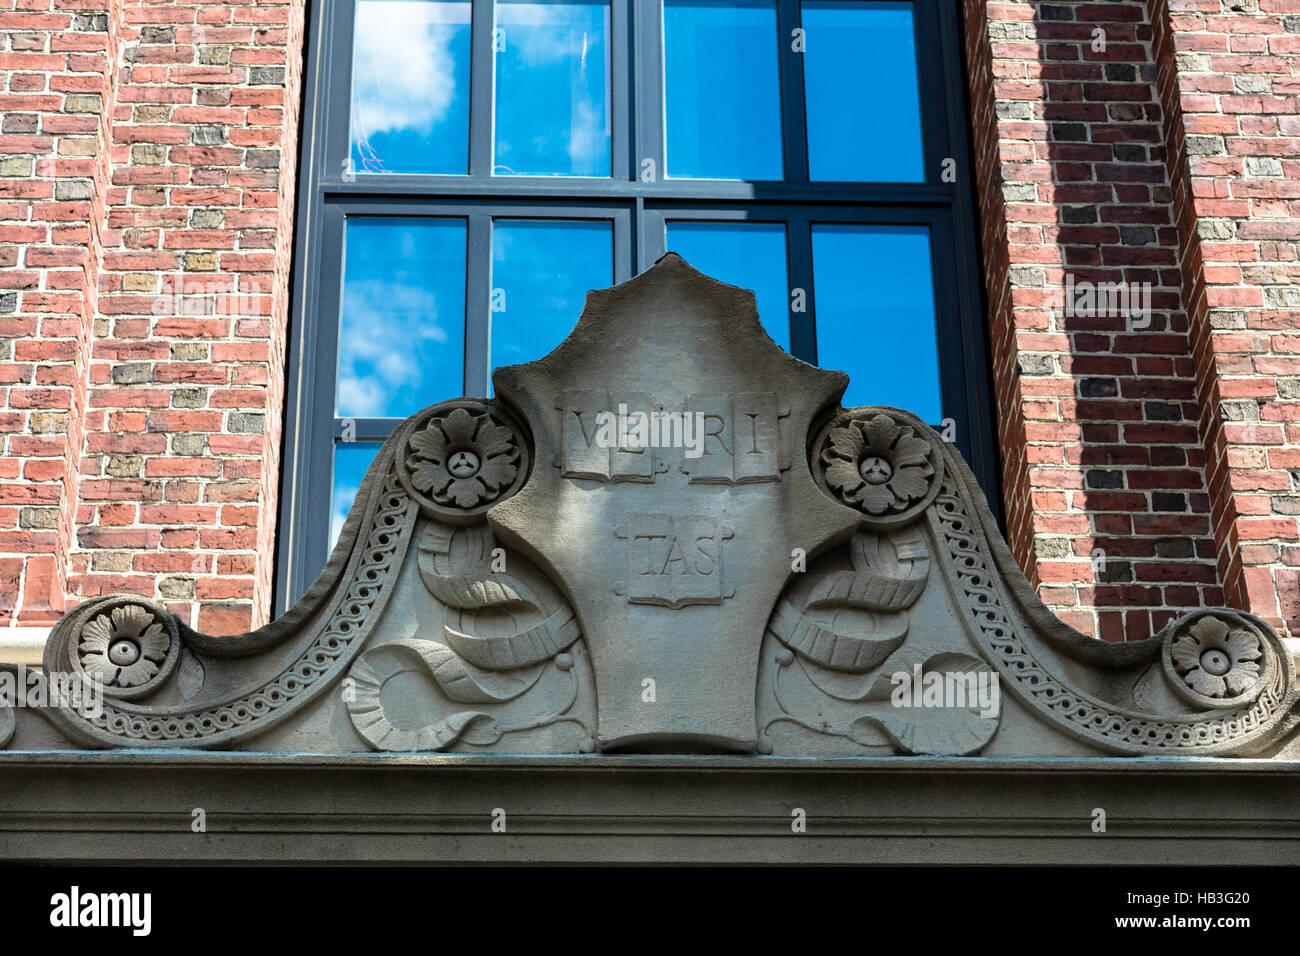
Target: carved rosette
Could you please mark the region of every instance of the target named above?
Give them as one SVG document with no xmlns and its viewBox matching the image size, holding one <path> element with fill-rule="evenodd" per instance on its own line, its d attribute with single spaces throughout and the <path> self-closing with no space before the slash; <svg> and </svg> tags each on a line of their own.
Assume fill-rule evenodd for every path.
<svg viewBox="0 0 1300 956">
<path fill-rule="evenodd" d="M 811 466 L 818 484 L 830 496 L 862 512 L 864 527 L 881 529 L 904 526 L 919 517 L 937 495 L 943 472 L 943 460 L 930 430 L 914 416 L 893 408 L 864 407 L 846 411 L 828 423 L 813 444 Z"/>
<path fill-rule="evenodd" d="M 1220 610 L 1207 610 L 1186 615 L 1165 630 L 1162 648 L 1162 660 L 1165 676 L 1174 690 L 1183 700 L 1204 709 L 1235 708 L 1251 703 L 1270 682 L 1278 664 L 1277 657 L 1265 636 L 1250 622 L 1240 616 Z"/>
<path fill-rule="evenodd" d="M 523 429 L 505 412 L 487 403 L 471 400 L 459 400 L 437 404 L 414 418 L 405 426 L 399 454 L 403 484 L 428 516 L 458 524 L 474 521 L 495 504 L 517 492 L 527 476 L 529 460 L 528 445 Z"/>
<path fill-rule="evenodd" d="M 104 604 L 82 626 L 71 655 L 73 670 L 87 682 L 99 685 L 106 696 L 128 699 L 144 696 L 158 688 L 172 673 L 180 656 L 180 643 L 176 621 L 173 615 L 152 602 L 123 597 Z"/>
</svg>

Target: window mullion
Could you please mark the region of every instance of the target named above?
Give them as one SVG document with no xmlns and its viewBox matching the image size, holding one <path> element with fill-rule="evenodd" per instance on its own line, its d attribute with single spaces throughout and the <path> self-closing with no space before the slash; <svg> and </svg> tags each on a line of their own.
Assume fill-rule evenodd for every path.
<svg viewBox="0 0 1300 956">
<path fill-rule="evenodd" d="M 649 267 L 648 256 L 650 251 L 647 245 L 647 229 L 645 200 L 643 196 L 637 196 L 632 205 L 631 214 L 632 218 L 631 229 L 633 246 L 632 255 L 636 274 L 643 272 Z"/>
<path fill-rule="evenodd" d="M 636 138 L 632 173 L 633 181 L 658 182 L 664 179 L 664 108 L 663 97 L 662 4 L 657 2 L 634 2 L 634 22 L 636 61 L 634 65 L 635 79 Z"/>
<path fill-rule="evenodd" d="M 611 145 L 611 175 L 615 180 L 635 176 L 634 165 L 631 161 L 635 131 L 634 108 L 629 101 L 629 93 L 632 88 L 631 78 L 635 65 L 629 62 L 629 57 L 635 57 L 628 5 L 620 0 L 611 0 L 610 73 L 610 118 L 612 134 Z"/>
<path fill-rule="evenodd" d="M 490 213 L 474 214 L 468 218 L 467 282 L 466 291 L 464 390 L 465 395 L 483 397 L 488 395 L 491 325 L 491 289 L 492 221 Z"/>
<path fill-rule="evenodd" d="M 309 510 L 313 503 L 332 500 L 334 461 L 333 429 L 337 399 L 340 332 L 347 217 L 339 207 L 326 204 L 324 208 L 322 261 L 338 263 L 337 271 L 325 269 L 317 287 L 316 308 L 320 321 L 311 324 L 315 339 L 315 358 L 310 371 L 310 387 L 314 400 L 305 411 L 302 421 L 310 436 L 299 498 Z M 289 583 L 295 598 L 306 590 L 320 567 L 315 558 L 328 552 L 330 528 L 305 516 L 300 523 L 302 546 L 297 552 Z"/>
<path fill-rule="evenodd" d="M 794 356 L 810 364 L 818 364 L 817 347 L 815 327 L 811 238 L 811 222 L 806 217 L 792 218 L 787 220 L 788 271 L 790 278 L 787 306 L 789 310 L 791 351 Z M 803 311 L 795 311 L 800 305 Z"/>
<path fill-rule="evenodd" d="M 614 271 L 613 279 L 616 284 L 630 280 L 634 276 L 635 256 L 632 218 L 629 210 L 624 209 L 615 214 L 613 218 L 612 229 L 614 245 L 612 260 Z"/>
<path fill-rule="evenodd" d="M 660 210 L 653 208 L 645 209 L 643 200 L 638 200 L 638 206 L 641 216 L 638 234 L 640 253 L 639 271 L 644 271 L 651 267 L 666 251 L 665 217 Z"/>
<path fill-rule="evenodd" d="M 913 0 L 922 136 L 922 151 L 924 162 L 924 183 L 942 183 L 942 164 L 946 158 L 955 158 L 949 140 L 947 124 L 950 107 L 948 103 L 944 83 L 946 56 L 940 33 L 936 0 Z"/>
<path fill-rule="evenodd" d="M 630 47 L 633 59 L 629 69 L 632 80 L 632 135 L 630 147 L 630 174 L 634 190 L 640 183 L 658 181 L 663 175 L 663 92 L 661 36 L 662 32 L 662 10 L 659 2 L 637 2 L 633 0 L 632 6 Z M 653 264 L 662 241 L 662 233 L 657 239 L 647 233 L 654 225 L 647 217 L 644 196 L 637 195 L 633 209 L 637 272 L 645 271 Z"/>
<path fill-rule="evenodd" d="M 799 0 L 777 0 L 778 24 L 777 38 L 782 110 L 783 152 L 786 181 L 805 182 L 809 179 L 807 154 L 802 52 L 795 52 L 796 30 L 800 29 L 800 17 Z M 802 50 L 802 41 L 797 45 Z"/>
<path fill-rule="evenodd" d="M 389 417 L 355 417 L 335 416 L 333 436 L 335 441 L 350 442 L 369 442 L 386 440 L 404 419 Z"/>
<path fill-rule="evenodd" d="M 328 107 L 327 114 L 321 125 L 324 134 L 319 155 L 320 168 L 317 173 L 322 181 L 344 181 L 355 173 L 352 163 L 352 128 L 351 124 L 352 76 L 355 61 L 353 47 L 356 3 L 354 2 L 325 7 L 321 17 L 329 32 L 323 43 L 329 47 L 324 70 L 326 89 L 324 93 Z"/>
<path fill-rule="evenodd" d="M 486 179 L 491 176 L 493 163 L 492 148 L 493 125 L 494 39 L 494 0 L 472 0 L 471 52 L 470 151 L 470 177 Z"/>
</svg>

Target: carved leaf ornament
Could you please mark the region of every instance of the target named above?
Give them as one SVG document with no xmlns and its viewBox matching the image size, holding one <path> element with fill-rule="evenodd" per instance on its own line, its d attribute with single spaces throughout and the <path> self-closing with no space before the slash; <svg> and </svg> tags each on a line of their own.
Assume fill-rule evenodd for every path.
<svg viewBox="0 0 1300 956">
<path fill-rule="evenodd" d="M 375 747 L 386 750 L 442 750 L 459 743 L 488 747 L 509 731 L 535 727 L 564 718 L 566 707 L 549 716 L 528 712 L 521 721 L 499 713 L 501 706 L 521 699 L 537 685 L 548 665 L 567 675 L 573 667 L 573 657 L 565 652 L 581 635 L 572 608 L 562 600 L 549 614 L 530 588 L 511 574 L 491 571 L 495 541 L 485 524 L 462 527 L 430 523 L 420 542 L 418 560 L 419 574 L 428 591 L 447 608 L 440 641 L 415 639 L 393 641 L 365 652 L 351 669 L 356 698 L 347 705 L 354 727 Z M 536 622 L 504 634 L 480 635 L 461 621 L 472 620 L 477 612 L 495 612 L 510 619 Z M 438 701 L 425 694 L 412 706 L 409 693 L 384 693 L 392 680 L 408 673 L 431 677 Z M 478 705 L 474 710 L 456 710 L 456 704 Z"/>
</svg>

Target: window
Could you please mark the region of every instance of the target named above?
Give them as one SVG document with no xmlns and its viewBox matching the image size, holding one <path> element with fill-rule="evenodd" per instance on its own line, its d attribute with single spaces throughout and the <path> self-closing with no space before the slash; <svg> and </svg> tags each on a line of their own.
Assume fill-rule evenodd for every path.
<svg viewBox="0 0 1300 956">
<path fill-rule="evenodd" d="M 843 369 L 853 377 L 845 404 L 898 404 L 944 426 L 989 489 L 994 470 L 955 0 L 326 0 L 313 6 L 297 246 L 278 595 L 283 609 L 317 576 L 373 454 L 398 422 L 428 404 L 460 394 L 491 395 L 491 368 L 536 359 L 560 342 L 577 319 L 587 290 L 627 280 L 670 249 L 721 280 L 755 289 L 763 325 L 777 344 L 806 361 Z"/>
</svg>

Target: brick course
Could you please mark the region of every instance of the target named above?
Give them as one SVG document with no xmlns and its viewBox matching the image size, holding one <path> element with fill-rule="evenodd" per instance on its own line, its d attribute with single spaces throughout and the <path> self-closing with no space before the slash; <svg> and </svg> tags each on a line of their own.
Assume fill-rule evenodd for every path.
<svg viewBox="0 0 1300 956">
<path fill-rule="evenodd" d="M 0 623 L 45 624 L 82 597 L 124 590 L 164 600 L 194 626 L 220 632 L 242 631 L 269 616 L 284 390 L 284 367 L 303 29 L 302 2 L 244 4 L 8 2 L 0 20 L 10 42 L 0 59 L 5 120 L 0 137 L 0 423 Z"/>
<path fill-rule="evenodd" d="M 1194 343 L 1200 431 L 1205 445 L 1219 570 L 1229 601 L 1300 633 L 1300 346 L 1300 4 L 1294 0 L 1236 0 L 1231 4 L 1198 0 L 1153 0 L 1161 98 L 1173 120 L 1166 129 L 1183 272 Z"/>
<path fill-rule="evenodd" d="M 1296 161 L 1296 141 L 1279 132 L 1296 108 L 1294 76 L 1297 22 L 1242 11 L 1255 0 L 1193 0 L 1225 34 L 1212 38 L 1199 20 L 1170 20 L 1162 2 L 1040 3 L 965 1 L 967 53 L 973 101 L 977 184 L 980 194 L 1009 538 L 1013 551 L 1048 605 L 1077 628 L 1107 639 L 1142 638 L 1188 607 L 1225 601 L 1297 629 L 1295 494 L 1295 411 L 1272 379 L 1294 369 L 1282 353 L 1297 322 L 1294 301 L 1295 224 L 1282 172 Z M 1151 283 L 1151 320 L 1067 314 L 1066 289 L 1084 282 Z M 1197 261 L 1191 238 L 1213 227 L 1231 239 L 1207 265 Z M 1251 259 L 1274 264 L 1239 269 L 1242 232 L 1254 238 Z M 1261 61 L 1245 53 L 1261 33 L 1274 56 Z M 1208 336 L 1215 321 L 1221 329 L 1259 329 L 1270 334 Z M 1238 184 L 1248 161 L 1270 181 Z M 1172 49 L 1208 51 L 1174 68 Z M 1252 43 L 1228 42 L 1232 30 Z"/>
</svg>

